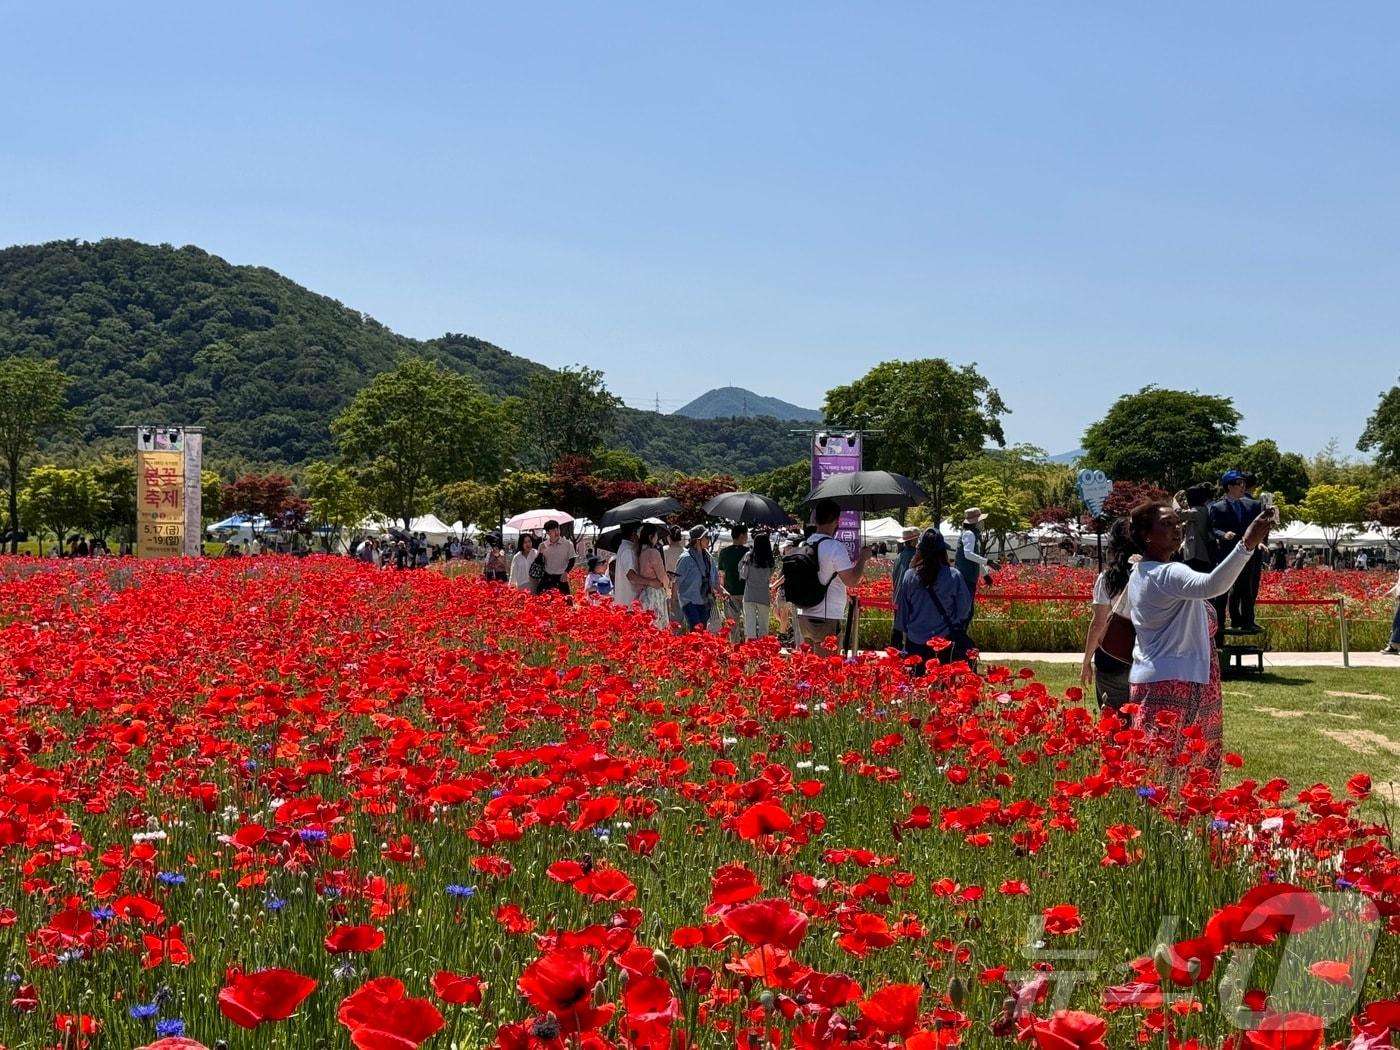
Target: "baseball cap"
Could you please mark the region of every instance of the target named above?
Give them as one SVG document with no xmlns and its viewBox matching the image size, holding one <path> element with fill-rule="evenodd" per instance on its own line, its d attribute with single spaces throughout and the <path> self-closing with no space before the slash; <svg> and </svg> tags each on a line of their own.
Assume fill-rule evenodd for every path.
<svg viewBox="0 0 1400 1050">
<path fill-rule="evenodd" d="M 1242 472 L 1236 469 L 1230 469 L 1222 476 L 1221 483 L 1224 487 L 1241 482 L 1245 479 Z"/>
</svg>

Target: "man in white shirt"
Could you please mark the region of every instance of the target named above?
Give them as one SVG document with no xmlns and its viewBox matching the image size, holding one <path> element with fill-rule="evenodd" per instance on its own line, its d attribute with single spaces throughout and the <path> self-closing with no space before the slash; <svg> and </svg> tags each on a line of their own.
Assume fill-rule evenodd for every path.
<svg viewBox="0 0 1400 1050">
<path fill-rule="evenodd" d="M 838 636 L 845 611 L 848 586 L 859 585 L 872 552 L 870 546 L 862 547 L 858 560 L 852 560 L 845 544 L 834 538 L 840 521 L 840 507 L 834 500 L 821 500 L 814 508 L 815 531 L 805 542 L 816 550 L 818 562 L 818 582 L 827 585 L 824 600 L 816 606 L 798 609 L 798 634 L 816 649 L 825 638 Z"/>
<path fill-rule="evenodd" d="M 541 546 L 539 557 L 543 563 L 545 576 L 540 580 L 536 593 L 541 594 L 549 590 L 558 590 L 567 597 L 571 594 L 566 575 L 574 566 L 577 556 L 574 544 L 562 535 L 559 522 L 552 519 L 545 523 L 547 539 Z"/>
</svg>

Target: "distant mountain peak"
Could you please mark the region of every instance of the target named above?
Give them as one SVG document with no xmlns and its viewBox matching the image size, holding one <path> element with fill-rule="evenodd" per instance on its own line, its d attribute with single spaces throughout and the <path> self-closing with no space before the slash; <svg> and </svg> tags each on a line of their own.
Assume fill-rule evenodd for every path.
<svg viewBox="0 0 1400 1050">
<path fill-rule="evenodd" d="M 820 411 L 804 408 L 773 397 L 762 396 L 744 388 L 729 386 L 709 390 L 678 410 L 673 414 L 698 419 L 771 417 L 776 419 L 806 422 L 821 422 L 824 416 Z"/>
</svg>

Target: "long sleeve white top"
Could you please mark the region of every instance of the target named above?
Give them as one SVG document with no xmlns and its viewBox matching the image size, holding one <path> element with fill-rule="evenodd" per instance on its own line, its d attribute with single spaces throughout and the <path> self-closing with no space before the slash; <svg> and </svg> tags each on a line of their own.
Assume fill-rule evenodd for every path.
<svg viewBox="0 0 1400 1050">
<path fill-rule="evenodd" d="M 977 551 L 977 536 L 972 530 L 964 530 L 960 539 L 963 556 L 969 561 L 984 567 L 988 564 L 988 559 Z"/>
<path fill-rule="evenodd" d="M 1180 562 L 1141 561 L 1129 580 L 1129 602 L 1136 635 L 1130 681 L 1135 684 L 1174 680 L 1204 684 L 1210 680 L 1210 661 L 1215 658 L 1205 600 L 1227 593 L 1253 554 L 1239 543 L 1211 573 L 1200 573 Z"/>
</svg>

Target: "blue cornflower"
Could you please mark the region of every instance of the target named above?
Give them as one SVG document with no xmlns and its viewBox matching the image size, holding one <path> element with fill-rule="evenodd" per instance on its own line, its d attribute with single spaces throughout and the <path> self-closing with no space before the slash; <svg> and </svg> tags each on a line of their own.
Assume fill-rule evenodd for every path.
<svg viewBox="0 0 1400 1050">
<path fill-rule="evenodd" d="M 469 886 L 457 884 L 450 884 L 446 886 L 446 892 L 451 895 L 463 898 L 469 898 L 474 897 L 477 891 L 475 886 Z"/>
<path fill-rule="evenodd" d="M 1214 819 L 1210 824 L 1210 829 L 1213 831 L 1222 831 L 1228 829 L 1230 826 L 1230 822 L 1222 819 Z"/>
<path fill-rule="evenodd" d="M 1349 889 L 1353 887 L 1354 883 L 1347 879 L 1342 877 L 1338 877 L 1335 882 L 1336 887 L 1340 889 Z"/>
<path fill-rule="evenodd" d="M 321 895 L 327 899 L 338 899 L 341 895 L 341 891 L 338 887 L 328 886 L 321 890 Z"/>
<path fill-rule="evenodd" d="M 137 1020 L 145 1020 L 153 1017 L 159 1012 L 159 1008 L 155 1003 L 147 1004 L 138 1004 L 131 1005 L 128 1011 L 130 1017 Z"/>
<path fill-rule="evenodd" d="M 610 834 L 610 830 L 604 827 L 596 826 L 592 829 L 592 833 L 599 838 L 608 838 Z"/>
<path fill-rule="evenodd" d="M 90 913 L 92 918 L 98 922 L 105 922 L 114 918 L 116 913 L 113 908 L 105 907 L 101 907 L 92 910 Z"/>
<path fill-rule="evenodd" d="M 80 960 L 84 957 L 82 949 L 71 949 L 60 953 L 57 957 L 57 961 L 62 964 Z"/>
<path fill-rule="evenodd" d="M 249 759 L 242 762 L 242 767 L 244 770 L 249 772 L 254 771 L 258 768 L 258 763 L 253 760 Z"/>
<path fill-rule="evenodd" d="M 286 906 L 287 902 L 285 899 L 277 898 L 271 898 L 266 903 L 267 909 L 274 912 L 280 911 Z"/>
<path fill-rule="evenodd" d="M 182 874 L 175 872 L 159 872 L 156 877 L 158 881 L 168 886 L 176 886 L 186 884 L 186 877 Z"/>
<path fill-rule="evenodd" d="M 1138 788 L 1136 792 L 1139 798 L 1151 798 L 1155 796 L 1155 790 L 1150 787 L 1143 786 Z"/>
<path fill-rule="evenodd" d="M 328 833 L 322 829 L 303 829 L 299 832 L 299 836 L 302 842 L 320 842 L 325 841 L 328 837 Z"/>
<path fill-rule="evenodd" d="M 185 1031 L 185 1024 L 183 1020 L 178 1018 L 168 1018 L 157 1021 L 156 1028 L 156 1035 L 162 1038 L 183 1036 Z"/>
</svg>

